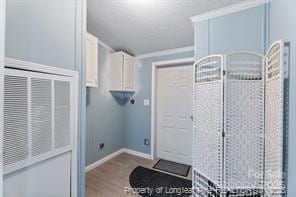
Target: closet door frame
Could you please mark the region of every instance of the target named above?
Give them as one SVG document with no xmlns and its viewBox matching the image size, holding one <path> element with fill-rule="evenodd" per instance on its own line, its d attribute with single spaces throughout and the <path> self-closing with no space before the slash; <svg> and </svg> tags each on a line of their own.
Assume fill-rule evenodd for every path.
<svg viewBox="0 0 296 197">
<path fill-rule="evenodd" d="M 3 144 L 2 146 L 3 138 L 3 112 L 4 92 L 4 73 L 5 53 L 5 31 L 6 11 L 6 0 L 1 0 L 0 3 L 0 87 L 0 136 L 0 197 L 4 196 L 3 195 Z"/>
</svg>

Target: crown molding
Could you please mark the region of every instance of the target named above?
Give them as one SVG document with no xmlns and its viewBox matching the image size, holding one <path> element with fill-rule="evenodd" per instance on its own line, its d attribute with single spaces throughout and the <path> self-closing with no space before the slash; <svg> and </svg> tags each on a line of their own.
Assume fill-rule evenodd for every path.
<svg viewBox="0 0 296 197">
<path fill-rule="evenodd" d="M 88 32 L 87 33 L 86 32 L 87 36 L 95 42 L 97 42 L 97 43 L 105 48 L 111 52 L 112 52 L 115 50 L 112 48 L 97 37 L 92 34 Z"/>
<path fill-rule="evenodd" d="M 221 16 L 237 12 L 251 8 L 259 6 L 265 4 L 269 3 L 269 0 L 248 0 L 243 2 L 235 4 L 219 9 L 208 12 L 198 15 L 191 17 L 191 21 L 194 23 L 202 21 Z"/>
<path fill-rule="evenodd" d="M 144 59 L 154 57 L 158 57 L 163 56 L 170 55 L 178 53 L 182 53 L 194 51 L 194 46 L 187 46 L 189 47 L 185 47 L 173 49 L 160 51 L 144 54 L 138 55 L 135 57 L 138 59 Z"/>
<path fill-rule="evenodd" d="M 113 51 L 115 50 L 108 45 L 99 39 L 98 40 L 98 44 L 102 46 L 111 52 L 115 52 Z"/>
</svg>

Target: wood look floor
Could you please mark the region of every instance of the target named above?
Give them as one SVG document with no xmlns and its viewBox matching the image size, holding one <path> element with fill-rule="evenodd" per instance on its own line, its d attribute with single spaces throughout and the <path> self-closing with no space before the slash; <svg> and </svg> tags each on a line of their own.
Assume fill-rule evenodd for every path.
<svg viewBox="0 0 296 197">
<path fill-rule="evenodd" d="M 126 187 L 130 188 L 129 180 L 129 176 L 132 170 L 138 166 L 142 166 L 148 168 L 152 168 L 157 161 L 158 160 L 154 160 L 154 161 L 134 156 L 126 153 L 123 153 L 110 160 L 94 169 L 90 171 L 86 174 L 86 197 L 119 197 L 134 196 L 138 196 L 135 194 L 129 193 L 125 191 Z M 191 170 L 187 178 L 187 179 L 191 179 Z"/>
</svg>

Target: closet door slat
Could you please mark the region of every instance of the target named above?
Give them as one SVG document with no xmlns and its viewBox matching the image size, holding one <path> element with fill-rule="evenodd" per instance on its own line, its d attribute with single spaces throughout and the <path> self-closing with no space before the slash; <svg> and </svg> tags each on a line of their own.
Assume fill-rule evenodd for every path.
<svg viewBox="0 0 296 197">
<path fill-rule="evenodd" d="M 46 79 L 31 78 L 31 116 L 32 116 L 31 120 L 32 138 L 32 156 L 36 156 L 50 151 L 52 150 L 52 115 L 51 117 L 52 112 L 51 107 L 52 103 L 51 94 L 51 80 Z"/>
<path fill-rule="evenodd" d="M 27 159 L 29 155 L 28 144 L 28 87 L 27 89 L 28 78 L 26 77 L 14 76 L 6 75 L 4 79 L 4 139 L 3 143 L 4 147 L 4 166 L 5 166 Z"/>
</svg>

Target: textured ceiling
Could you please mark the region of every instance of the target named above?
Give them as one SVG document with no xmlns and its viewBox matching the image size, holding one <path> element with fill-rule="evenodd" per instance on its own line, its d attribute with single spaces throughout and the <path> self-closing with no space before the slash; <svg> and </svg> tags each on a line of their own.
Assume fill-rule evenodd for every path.
<svg viewBox="0 0 296 197">
<path fill-rule="evenodd" d="M 102 41 L 111 47 L 116 50 L 124 50 L 132 54 L 136 55 L 158 51 L 184 47 L 193 45 L 193 27 L 190 20 L 190 17 L 206 12 L 244 1 L 245 0 L 88 0 L 88 16 L 87 23 L 89 32 L 97 36 Z"/>
</svg>

